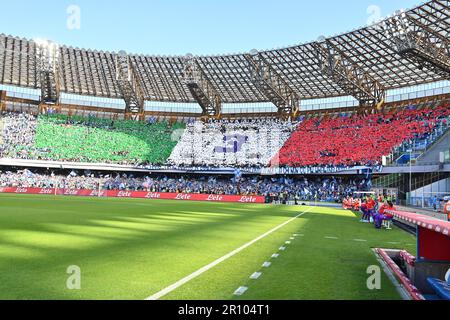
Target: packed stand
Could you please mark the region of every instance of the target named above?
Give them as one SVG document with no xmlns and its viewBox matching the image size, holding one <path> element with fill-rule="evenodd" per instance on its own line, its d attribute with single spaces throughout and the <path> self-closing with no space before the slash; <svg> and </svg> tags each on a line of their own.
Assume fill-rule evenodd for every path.
<svg viewBox="0 0 450 320">
<path fill-rule="evenodd" d="M 430 146 L 447 132 L 450 127 L 450 115 L 448 111 L 450 107 L 447 103 L 447 113 L 445 108 L 441 107 L 435 118 L 435 125 L 432 130 L 423 134 L 417 134 L 410 139 L 406 140 L 402 145 L 394 149 L 394 156 L 397 157 L 406 152 L 412 151 L 414 153 L 426 151 Z"/>
<path fill-rule="evenodd" d="M 277 177 L 246 176 L 239 178 L 228 176 L 202 176 L 180 175 L 175 176 L 163 175 L 140 176 L 131 174 L 101 174 L 88 171 L 81 172 L 71 171 L 63 174 L 50 171 L 42 171 L 36 172 L 27 169 L 16 171 L 11 170 L 0 172 L 0 187 L 50 188 L 105 190 L 141 191 L 230 195 L 257 195 L 278 197 L 283 194 L 287 199 L 307 201 L 312 200 L 338 202 L 345 197 L 351 195 L 358 190 L 365 190 L 370 187 L 370 179 L 321 178 L 302 178 L 296 179 L 282 176 Z"/>
<path fill-rule="evenodd" d="M 94 117 L 85 117 L 58 115 L 41 115 L 37 117 L 27 114 L 9 113 L 3 116 L 4 127 L 3 132 L 3 142 L 0 147 L 0 157 L 23 159 L 82 162 L 113 163 L 131 165 L 142 163 L 150 163 L 161 164 L 165 163 L 177 141 L 172 137 L 175 130 L 184 130 L 184 125 L 180 124 L 170 125 L 166 122 L 158 123 L 144 123 L 135 121 L 102 119 Z"/>
<path fill-rule="evenodd" d="M 33 152 L 37 122 L 36 117 L 30 114 L 24 113 L 6 113 L 0 116 L 0 120 L 2 123 L 2 129 L 0 143 L 0 157 L 19 159 L 28 159 L 37 155 Z"/>
<path fill-rule="evenodd" d="M 398 147 L 408 148 L 411 143 L 417 144 L 421 141 L 431 143 L 449 127 L 450 108 L 447 102 L 435 108 L 409 108 L 366 115 L 341 116 L 336 118 L 301 119 L 300 124 L 276 119 L 258 119 L 191 121 L 186 126 L 182 124 L 159 123 L 152 119 L 146 123 L 134 121 L 101 119 L 94 117 L 72 117 L 54 114 L 35 116 L 24 113 L 5 113 L 0 119 L 1 138 L 0 143 L 0 158 L 7 158 L 72 162 L 109 163 L 138 166 L 145 168 L 196 168 L 203 170 L 218 168 L 242 168 L 252 173 L 291 174 L 310 174 L 333 173 L 359 166 L 369 166 L 380 172 L 382 157 L 390 155 Z"/>
<path fill-rule="evenodd" d="M 169 164 L 177 166 L 248 167 L 266 167 L 290 136 L 294 128 L 294 124 L 290 122 L 285 122 L 278 119 L 243 119 L 241 120 L 212 120 L 208 122 L 197 121 L 189 124 L 188 125 L 178 144 L 174 149 L 169 159 Z"/>
<path fill-rule="evenodd" d="M 300 124 L 275 159 L 280 165 L 296 167 L 309 166 L 336 166 L 345 165 L 349 166 L 366 165 L 377 165 L 381 163 L 382 157 L 391 154 L 394 148 L 401 145 L 405 141 L 432 133 L 435 127 L 440 125 L 442 119 L 448 118 L 450 114 L 449 104 L 446 103 L 434 109 L 429 108 L 417 109 L 411 108 L 395 111 L 365 115 L 342 116 L 334 119 L 328 118 L 321 119 L 317 118 L 305 120 Z"/>
<path fill-rule="evenodd" d="M 103 178 L 94 176 L 92 173 L 86 172 L 80 176 L 73 171 L 66 175 L 59 175 L 49 172 L 43 174 L 35 173 L 27 169 L 16 171 L 0 171 L 0 187 L 38 188 L 48 189 L 49 188 L 78 189 L 84 189 L 97 190 L 104 180 Z"/>
</svg>

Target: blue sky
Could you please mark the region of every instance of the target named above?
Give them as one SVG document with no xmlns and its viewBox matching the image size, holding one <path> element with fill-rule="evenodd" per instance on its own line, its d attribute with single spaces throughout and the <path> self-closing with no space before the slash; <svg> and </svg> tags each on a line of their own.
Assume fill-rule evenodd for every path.
<svg viewBox="0 0 450 320">
<path fill-rule="evenodd" d="M 116 51 L 123 49 L 130 53 L 166 55 L 205 54 L 220 54 L 250 51 L 254 48 L 261 49 L 270 49 L 314 40 L 323 35 L 328 36 L 347 31 L 366 24 L 379 16 L 387 16 L 399 9 L 415 7 L 420 0 L 343 0 L 339 1 L 323 0 L 149 0 L 129 0 L 125 1 L 109 0 L 1 0 L 0 7 L 3 12 L 0 19 L 0 33 L 29 38 L 43 38 L 71 46 L 103 50 Z M 78 21 L 76 11 L 66 12 L 73 5 L 81 10 Z M 67 24 L 68 20 L 72 27 L 79 24 L 80 28 L 68 29 Z"/>
</svg>

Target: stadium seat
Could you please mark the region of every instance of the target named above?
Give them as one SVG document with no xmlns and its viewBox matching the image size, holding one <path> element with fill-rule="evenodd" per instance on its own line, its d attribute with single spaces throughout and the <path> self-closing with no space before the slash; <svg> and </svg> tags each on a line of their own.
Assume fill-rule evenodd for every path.
<svg viewBox="0 0 450 320">
<path fill-rule="evenodd" d="M 390 220 L 383 220 L 382 224 L 382 228 L 383 227 L 388 230 L 389 230 L 393 229 L 391 227 L 392 221 Z"/>
<path fill-rule="evenodd" d="M 450 284 L 444 281 L 437 279 L 431 278 L 426 279 L 431 287 L 441 299 L 446 300 L 450 300 Z"/>
</svg>

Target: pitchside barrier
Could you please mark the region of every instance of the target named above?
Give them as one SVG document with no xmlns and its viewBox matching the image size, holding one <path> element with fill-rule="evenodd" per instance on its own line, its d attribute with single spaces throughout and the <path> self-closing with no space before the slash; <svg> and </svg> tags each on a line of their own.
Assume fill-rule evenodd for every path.
<svg viewBox="0 0 450 320">
<path fill-rule="evenodd" d="M 23 194 L 46 195 L 76 196 L 87 197 L 100 197 L 123 198 L 152 199 L 190 201 L 230 202 L 239 203 L 265 203 L 265 197 L 261 196 L 220 195 L 208 194 L 192 194 L 170 193 L 139 191 L 100 190 L 92 190 L 80 189 L 76 190 L 68 189 L 59 189 L 29 188 L 3 187 L 5 188 L 0 188 L 0 193 Z"/>
<path fill-rule="evenodd" d="M 396 274 L 411 297 L 416 300 L 441 298 L 439 299 L 450 299 L 450 283 L 443 282 L 450 269 L 450 222 L 415 213 L 398 211 L 391 211 L 387 210 L 386 212 L 392 214 L 397 221 L 414 226 L 416 228 L 417 250 L 417 257 L 414 257 L 405 251 L 384 249 L 377 249 L 377 252 L 386 263 L 391 270 Z"/>
</svg>

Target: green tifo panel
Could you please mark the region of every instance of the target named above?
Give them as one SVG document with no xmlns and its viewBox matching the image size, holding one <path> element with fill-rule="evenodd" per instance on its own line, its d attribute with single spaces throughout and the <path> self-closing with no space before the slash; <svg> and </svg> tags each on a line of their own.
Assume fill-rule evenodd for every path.
<svg viewBox="0 0 450 320">
<path fill-rule="evenodd" d="M 371 249 L 376 247 L 405 249 L 415 255 L 415 237 L 395 227 L 391 230 L 376 230 L 372 225 L 360 223 L 359 218 L 351 212 L 339 209 L 245 204 L 167 201 L 163 200 L 88 198 L 0 194 L 0 299 L 145 299 L 153 295 L 276 228 L 281 227 L 160 298 L 169 299 L 400 299 L 399 294 L 381 270 L 381 290 L 369 290 L 367 286 L 367 267 L 379 264 Z M 66 286 L 70 275 L 66 272 L 70 266 L 78 266 L 81 271 L 81 290 L 71 290 Z M 246 293 L 239 297 L 232 295 L 241 286 L 249 287 Z M 263 272 L 258 281 L 248 278 L 255 272 Z M 295 233 L 300 235 L 289 244 L 285 244 Z M 268 268 L 261 267 L 266 260 L 273 264 Z M 278 251 L 279 258 L 270 259 Z M 283 244 L 287 250 L 279 251 Z"/>
<path fill-rule="evenodd" d="M 172 137 L 174 130 L 186 128 L 184 124 L 176 124 L 172 126 L 165 122 L 153 124 L 148 124 L 134 121 L 122 120 L 113 121 L 105 119 L 76 117 L 70 117 L 72 124 L 66 124 L 69 117 L 62 115 L 41 115 L 38 119 L 35 142 L 35 147 L 41 149 L 41 153 L 46 159 L 79 161 L 84 162 L 119 162 L 126 161 L 137 162 L 144 161 L 156 164 L 165 163 L 177 143 Z"/>
</svg>

